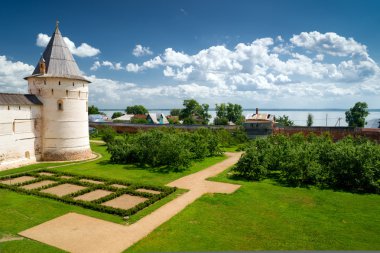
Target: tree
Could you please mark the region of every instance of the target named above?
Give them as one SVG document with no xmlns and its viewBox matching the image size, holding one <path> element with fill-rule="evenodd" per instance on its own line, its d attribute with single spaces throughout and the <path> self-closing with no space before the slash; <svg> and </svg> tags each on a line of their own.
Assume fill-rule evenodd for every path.
<svg viewBox="0 0 380 253">
<path fill-rule="evenodd" d="M 279 116 L 277 120 L 276 119 L 276 123 L 280 124 L 278 125 L 287 126 L 294 126 L 294 122 L 291 120 L 290 120 L 288 116 L 284 115 L 283 116 Z"/>
<path fill-rule="evenodd" d="M 313 115 L 309 113 L 307 117 L 307 126 L 310 127 L 313 125 Z"/>
<path fill-rule="evenodd" d="M 136 105 L 132 106 L 128 106 L 125 111 L 128 114 L 144 114 L 148 113 L 148 110 L 142 105 Z"/>
<path fill-rule="evenodd" d="M 88 106 L 88 112 L 89 116 L 91 114 L 100 114 L 99 109 L 93 105 L 92 104 L 89 108 Z"/>
<path fill-rule="evenodd" d="M 346 117 L 346 121 L 350 127 L 364 127 L 365 123 L 366 125 L 365 119 L 369 114 L 368 110 L 368 106 L 366 102 L 357 102 L 354 106 L 354 107 L 345 112 Z"/>
<path fill-rule="evenodd" d="M 217 116 L 214 120 L 214 124 L 217 125 L 227 125 L 229 121 L 234 123 L 236 124 L 240 124 L 242 123 L 244 118 L 242 114 L 243 110 L 241 105 L 237 104 L 228 103 L 227 105 L 223 103 L 219 104 L 221 105 L 216 104 L 215 106 L 216 110 L 216 116 Z"/>
<path fill-rule="evenodd" d="M 122 112 L 114 112 L 112 116 L 110 117 L 113 119 L 120 117 L 124 115 Z"/>
<path fill-rule="evenodd" d="M 173 116 L 179 116 L 181 111 L 181 109 L 173 109 L 170 111 L 170 115 Z"/>
<path fill-rule="evenodd" d="M 208 112 L 209 106 L 208 104 L 204 104 L 200 105 L 196 100 L 192 99 L 188 100 L 184 100 L 183 105 L 185 108 L 180 111 L 180 116 L 179 114 L 180 119 L 184 121 L 184 124 L 195 124 L 193 123 L 200 124 L 208 124 L 209 120 L 211 116 Z"/>
</svg>

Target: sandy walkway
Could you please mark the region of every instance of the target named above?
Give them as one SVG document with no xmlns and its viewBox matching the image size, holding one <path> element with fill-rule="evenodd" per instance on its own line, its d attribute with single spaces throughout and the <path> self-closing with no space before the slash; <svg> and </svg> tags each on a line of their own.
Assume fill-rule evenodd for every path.
<svg viewBox="0 0 380 253">
<path fill-rule="evenodd" d="M 161 207 L 155 211 L 129 226 L 125 226 L 75 213 L 70 213 L 54 219 L 19 233 L 21 235 L 56 247 L 71 252 L 121 252 L 146 236 L 204 194 L 209 193 L 231 193 L 237 190 L 241 186 L 231 184 L 206 181 L 207 178 L 214 176 L 236 163 L 240 157 L 241 153 L 226 153 L 229 157 L 224 161 L 199 172 L 181 178 L 168 184 L 168 186 L 175 186 L 179 188 L 189 189 L 189 191 Z"/>
</svg>

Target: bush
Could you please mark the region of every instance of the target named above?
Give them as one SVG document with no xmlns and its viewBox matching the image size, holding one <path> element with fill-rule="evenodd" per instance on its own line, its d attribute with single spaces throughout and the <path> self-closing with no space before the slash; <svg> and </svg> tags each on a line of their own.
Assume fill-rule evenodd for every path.
<svg viewBox="0 0 380 253">
<path fill-rule="evenodd" d="M 201 160 L 207 157 L 221 155 L 220 143 L 215 132 L 206 128 L 200 128 L 193 132 L 185 132 L 170 128 L 165 129 L 154 129 L 144 132 L 140 132 L 133 135 L 126 135 L 121 139 L 116 139 L 108 143 L 108 151 L 111 155 L 111 162 L 115 163 L 130 164 L 138 164 L 142 166 L 147 165 L 151 167 L 164 167 L 171 170 L 182 170 L 189 167 L 192 160 Z"/>
<path fill-rule="evenodd" d="M 115 138 L 117 134 L 115 130 L 113 128 L 106 126 L 106 127 L 99 129 L 99 134 L 104 142 L 108 143 L 113 141 Z"/>
<path fill-rule="evenodd" d="M 282 135 L 277 135 L 271 136 L 265 139 L 257 139 L 252 142 L 233 170 L 237 174 L 246 178 L 251 179 L 260 180 L 273 174 L 280 176 L 276 179 L 288 184 L 297 186 L 312 185 L 357 192 L 380 192 L 380 146 L 373 142 L 363 138 L 359 138 L 347 137 L 335 143 L 332 140 L 330 136 L 325 134 L 320 136 L 312 135 L 305 136 L 301 134 L 295 134 L 289 137 Z"/>
</svg>

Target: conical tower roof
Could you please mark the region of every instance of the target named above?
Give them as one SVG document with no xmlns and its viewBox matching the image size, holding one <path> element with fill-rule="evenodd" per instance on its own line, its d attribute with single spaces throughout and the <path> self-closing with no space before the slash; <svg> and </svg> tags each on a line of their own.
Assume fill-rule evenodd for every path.
<svg viewBox="0 0 380 253">
<path fill-rule="evenodd" d="M 82 76 L 80 71 L 69 49 L 64 41 L 60 31 L 58 27 L 58 21 L 55 30 L 47 46 L 32 75 L 25 78 L 34 77 L 57 77 L 73 79 L 82 80 L 90 82 Z M 41 72 L 41 62 L 44 62 L 46 68 Z"/>
</svg>

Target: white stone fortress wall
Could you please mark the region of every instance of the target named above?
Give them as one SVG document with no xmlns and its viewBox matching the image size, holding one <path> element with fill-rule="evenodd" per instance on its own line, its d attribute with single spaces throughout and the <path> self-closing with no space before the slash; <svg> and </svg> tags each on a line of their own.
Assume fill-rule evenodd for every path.
<svg viewBox="0 0 380 253">
<path fill-rule="evenodd" d="M 28 80 L 29 94 L 36 94 L 43 104 L 42 109 L 42 160 L 75 160 L 89 158 L 91 154 L 89 143 L 88 114 L 87 110 L 88 106 L 88 82 L 81 80 L 77 80 L 65 78 L 41 77 L 30 77 Z"/>
<path fill-rule="evenodd" d="M 40 159 L 41 153 L 41 105 L 0 105 L 0 170 L 8 167 L 12 167 L 16 164 L 30 163 Z"/>
</svg>

